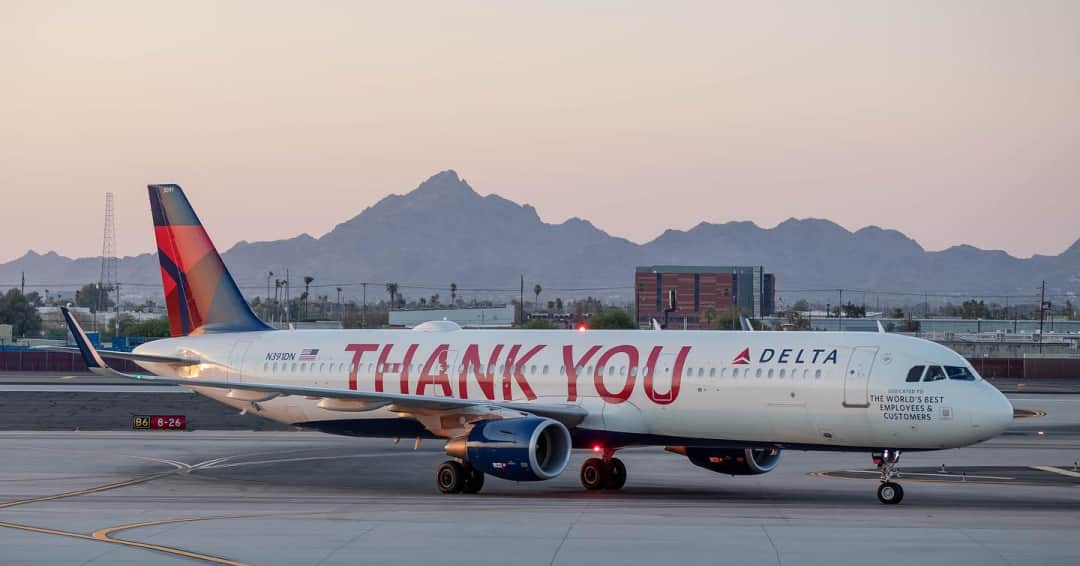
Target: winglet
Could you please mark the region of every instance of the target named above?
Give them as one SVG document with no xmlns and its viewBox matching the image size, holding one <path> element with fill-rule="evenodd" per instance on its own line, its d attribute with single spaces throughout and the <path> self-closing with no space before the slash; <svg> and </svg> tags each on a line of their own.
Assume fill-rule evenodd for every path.
<svg viewBox="0 0 1080 566">
<path fill-rule="evenodd" d="M 742 330 L 751 332 L 754 331 L 752 324 L 749 319 L 745 316 L 740 316 L 740 321 Z"/>
<path fill-rule="evenodd" d="M 65 307 L 61 307 L 61 311 L 66 323 L 87 367 L 95 374 L 103 375 L 108 374 L 111 369 L 104 361 L 90 342 L 88 338 L 66 305 Z"/>
</svg>

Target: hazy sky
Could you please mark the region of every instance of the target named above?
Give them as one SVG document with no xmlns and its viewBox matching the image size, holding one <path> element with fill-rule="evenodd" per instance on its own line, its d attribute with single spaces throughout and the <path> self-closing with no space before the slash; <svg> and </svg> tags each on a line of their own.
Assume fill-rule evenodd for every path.
<svg viewBox="0 0 1080 566">
<path fill-rule="evenodd" d="M 436 171 L 453 167 L 479 191 L 533 204 L 547 222 L 582 216 L 615 235 L 646 242 L 667 227 L 688 228 L 702 221 L 750 220 L 769 227 L 790 216 L 830 218 L 853 230 L 871 224 L 902 230 L 932 250 L 964 242 L 1021 255 L 1060 253 L 1080 236 L 1080 1 L 1023 1 L 567 2 L 16 2 L 0 0 L 0 187 L 3 204 L 0 262 L 32 249 L 77 256 L 100 255 L 104 192 L 116 192 L 120 253 L 149 252 L 153 246 L 145 184 L 171 181 L 184 186 L 219 247 L 308 233 L 318 236 L 392 192 L 405 192 Z"/>
</svg>

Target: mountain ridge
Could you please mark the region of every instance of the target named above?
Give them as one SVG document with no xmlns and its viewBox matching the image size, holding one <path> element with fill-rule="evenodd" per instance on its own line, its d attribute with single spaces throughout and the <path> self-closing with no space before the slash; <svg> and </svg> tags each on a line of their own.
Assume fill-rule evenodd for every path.
<svg viewBox="0 0 1080 566">
<path fill-rule="evenodd" d="M 1057 293 L 1080 290 L 1080 239 L 1058 256 L 1013 257 L 1002 250 L 986 250 L 965 244 L 931 252 L 899 230 L 870 225 L 853 231 L 825 218 L 789 218 L 768 229 L 751 221 L 701 222 L 686 230 L 669 229 L 642 245 L 610 234 L 582 217 L 571 217 L 560 223 L 546 223 L 531 204 L 519 204 L 496 194 L 480 195 L 452 169 L 437 173 L 405 194 L 390 194 L 318 237 L 305 233 L 285 239 L 253 242 L 239 241 L 222 254 L 238 283 L 253 295 L 264 295 L 268 272 L 315 276 L 316 284 L 391 281 L 424 286 L 448 286 L 452 280 L 462 288 L 514 288 L 520 275 L 549 289 L 611 287 L 606 296 L 631 300 L 634 266 L 652 264 L 761 265 L 777 275 L 780 290 L 848 288 L 920 292 L 963 292 L 988 295 L 1029 294 L 1043 277 Z M 0 282 L 17 282 L 20 272 L 28 272 L 28 287 L 64 283 L 71 286 L 98 280 L 100 258 L 67 258 L 52 250 L 43 254 L 31 251 L 0 266 Z M 148 291 L 160 280 L 156 259 L 150 253 L 120 259 L 120 281 Z"/>
</svg>

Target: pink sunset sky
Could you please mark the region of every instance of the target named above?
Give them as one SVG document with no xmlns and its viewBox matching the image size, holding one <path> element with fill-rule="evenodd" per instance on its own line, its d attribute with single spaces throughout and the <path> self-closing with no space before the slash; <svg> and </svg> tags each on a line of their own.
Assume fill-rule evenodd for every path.
<svg viewBox="0 0 1080 566">
<path fill-rule="evenodd" d="M 120 254 L 129 255 L 154 249 L 145 184 L 171 182 L 183 185 L 218 245 L 326 232 L 391 192 L 404 193 L 438 170 L 454 168 L 478 191 L 532 204 L 549 223 L 582 216 L 610 233 L 640 242 L 705 221 L 751 220 L 768 228 L 789 217 L 826 217 L 852 230 L 872 224 L 904 231 L 930 250 L 966 243 L 1023 256 L 1060 253 L 1080 236 L 1080 1 L 875 1 L 816 2 L 146 2 L 3 2 L 0 6 L 0 180 L 3 208 L 0 262 L 33 250 L 79 256 L 100 255 L 105 191 L 115 192 Z"/>
</svg>

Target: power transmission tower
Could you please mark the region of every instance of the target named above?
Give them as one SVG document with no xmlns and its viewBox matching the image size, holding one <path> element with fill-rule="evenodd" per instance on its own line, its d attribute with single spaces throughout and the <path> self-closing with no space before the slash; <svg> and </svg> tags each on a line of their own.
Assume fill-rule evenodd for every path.
<svg viewBox="0 0 1080 566">
<path fill-rule="evenodd" d="M 114 196 L 112 192 L 107 192 L 106 196 L 103 241 L 97 310 L 100 311 L 106 307 L 109 294 L 115 291 L 116 295 L 115 305 L 116 311 L 116 334 L 119 334 L 119 314 L 120 304 L 118 274 L 118 263 L 116 249 L 116 244 L 114 210 Z"/>
</svg>

